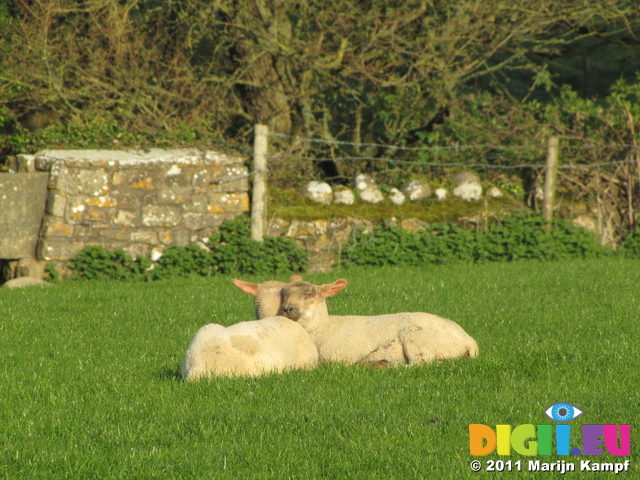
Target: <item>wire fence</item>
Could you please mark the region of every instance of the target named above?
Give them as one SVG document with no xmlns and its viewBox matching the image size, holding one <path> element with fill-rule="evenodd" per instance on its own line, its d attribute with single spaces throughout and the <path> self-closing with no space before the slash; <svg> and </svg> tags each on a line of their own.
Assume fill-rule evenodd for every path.
<svg viewBox="0 0 640 480">
<path fill-rule="evenodd" d="M 374 148 L 396 152 L 428 152 L 433 153 L 477 150 L 494 151 L 528 151 L 539 152 L 542 156 L 546 150 L 546 146 L 538 145 L 515 145 L 511 146 L 482 144 L 420 147 L 410 147 L 373 143 L 362 143 L 312 138 L 305 138 L 269 132 L 268 137 L 287 139 L 293 143 L 301 143 L 331 146 L 362 148 Z M 418 166 L 445 168 L 465 168 L 516 170 L 525 168 L 536 169 L 544 169 L 547 163 L 543 164 L 524 163 L 511 165 L 483 163 L 443 162 L 433 162 L 421 160 L 406 160 L 384 156 L 363 156 L 359 155 L 341 156 L 330 156 L 304 155 L 293 153 L 279 153 L 266 156 L 271 160 L 277 160 L 295 159 L 319 162 L 324 161 L 356 161 L 381 162 Z M 619 165 L 636 164 L 637 160 L 628 159 L 611 161 L 587 163 L 578 163 L 558 165 L 557 169 L 585 169 L 609 167 Z M 612 150 L 639 150 L 639 145 L 610 143 L 605 145 L 599 145 L 591 143 L 584 143 L 580 145 L 570 145 L 570 148 L 585 151 L 596 151 L 601 149 Z"/>
<path fill-rule="evenodd" d="M 265 225 L 265 194 L 257 194 L 256 185 L 266 184 L 268 162 L 283 162 L 289 160 L 317 163 L 328 161 L 349 163 L 368 162 L 370 167 L 383 163 L 394 168 L 408 166 L 426 169 L 435 168 L 455 168 L 495 170 L 519 170 L 528 169 L 533 172 L 537 183 L 542 172 L 545 179 L 542 209 L 544 218 L 551 219 L 555 207 L 556 174 L 561 170 L 565 185 L 571 185 L 579 196 L 593 203 L 597 211 L 597 220 L 602 243 L 609 243 L 624 228 L 631 230 L 638 224 L 640 190 L 637 179 L 640 174 L 640 152 L 638 143 L 599 143 L 564 137 L 560 149 L 557 137 L 550 137 L 547 144 L 507 145 L 478 144 L 441 146 L 412 147 L 374 143 L 361 143 L 318 138 L 307 138 L 271 132 L 263 125 L 256 125 L 254 151 L 254 170 L 247 176 L 253 179 L 252 210 L 252 237 L 261 239 L 263 234 L 260 224 Z M 469 152 L 479 151 L 485 160 L 492 157 L 498 159 L 495 163 L 471 161 L 441 161 L 443 157 L 450 157 L 458 153 L 469 160 Z M 288 145 L 280 152 L 268 154 L 269 138 L 284 139 Z M 520 152 L 530 160 L 527 164 L 513 158 Z M 376 156 L 371 153 L 372 149 L 377 149 Z M 558 151 L 563 153 L 558 162 Z"/>
</svg>

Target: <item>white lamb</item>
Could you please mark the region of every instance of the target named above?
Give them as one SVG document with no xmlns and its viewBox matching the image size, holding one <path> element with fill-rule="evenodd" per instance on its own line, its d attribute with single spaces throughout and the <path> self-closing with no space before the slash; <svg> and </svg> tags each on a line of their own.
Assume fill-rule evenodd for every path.
<svg viewBox="0 0 640 480">
<path fill-rule="evenodd" d="M 284 317 L 273 317 L 260 320 L 242 322 L 226 327 L 214 323 L 206 325 L 199 329 L 189 344 L 181 369 L 182 377 L 188 379 L 225 375 L 226 376 L 255 376 L 274 371 L 281 372 L 289 369 L 312 368 L 318 364 L 318 352 L 310 336 L 302 326 Z"/>
<path fill-rule="evenodd" d="M 478 353 L 477 343 L 455 322 L 427 313 L 418 312 L 371 316 L 328 316 L 325 298 L 336 294 L 346 286 L 346 280 L 339 280 L 331 284 L 319 286 L 299 281 L 284 285 L 279 292 L 275 283 L 268 286 L 246 282 L 242 285 L 235 283 L 241 290 L 256 296 L 256 312 L 257 316 L 273 314 L 275 308 L 283 307 L 280 313 L 298 322 L 307 329 L 318 348 L 320 360 L 347 363 L 377 363 L 384 361 L 394 364 L 426 362 L 461 357 L 475 357 Z"/>
</svg>

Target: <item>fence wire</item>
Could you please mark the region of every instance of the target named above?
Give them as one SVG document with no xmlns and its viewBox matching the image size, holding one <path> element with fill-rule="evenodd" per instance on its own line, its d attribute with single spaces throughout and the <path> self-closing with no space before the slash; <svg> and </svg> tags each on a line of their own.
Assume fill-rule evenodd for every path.
<svg viewBox="0 0 640 480">
<path fill-rule="evenodd" d="M 268 137 L 286 138 L 298 142 L 335 146 L 355 147 L 362 148 L 373 147 L 387 150 L 413 152 L 442 152 L 475 150 L 522 151 L 538 151 L 542 153 L 546 151 L 546 146 L 513 146 L 478 144 L 472 145 L 437 146 L 429 147 L 409 147 L 372 143 L 363 143 L 296 137 L 283 134 L 269 132 Z M 325 157 L 299 155 L 292 153 L 268 155 L 268 159 L 279 160 L 284 160 L 292 158 L 319 162 L 324 161 L 355 161 L 388 162 L 418 166 L 441 167 L 457 167 L 514 170 L 523 168 L 540 169 L 546 168 L 546 164 L 533 164 L 501 165 L 482 163 L 473 164 L 452 162 L 453 163 L 404 160 L 386 157 L 358 156 L 337 156 Z M 557 169 L 587 169 L 632 164 L 636 164 L 637 160 L 619 160 L 584 164 L 557 165 Z M 582 145 L 570 145 L 571 149 L 587 150 L 606 149 L 610 150 L 617 149 L 637 150 L 640 146 L 632 144 L 615 144 L 599 145 L 591 143 L 586 143 Z"/>
</svg>

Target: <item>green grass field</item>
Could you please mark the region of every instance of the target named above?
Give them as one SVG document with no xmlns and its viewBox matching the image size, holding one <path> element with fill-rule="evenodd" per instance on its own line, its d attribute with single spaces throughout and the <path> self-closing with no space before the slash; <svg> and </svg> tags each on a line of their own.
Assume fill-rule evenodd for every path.
<svg viewBox="0 0 640 480">
<path fill-rule="evenodd" d="M 342 293 L 328 300 L 331 314 L 372 314 L 399 311 L 429 311 L 457 321 L 478 341 L 481 356 L 431 365 L 382 369 L 333 365 L 253 379 L 223 378 L 197 382 L 182 382 L 177 373 L 188 343 L 199 327 L 210 322 L 226 324 L 252 319 L 252 300 L 234 288 L 227 277 L 136 283 L 69 282 L 42 289 L 0 290 L 0 479 L 223 478 L 376 479 L 556 478 L 552 473 L 528 472 L 527 460 L 572 462 L 579 470 L 580 460 L 631 463 L 623 478 L 639 478 L 640 386 L 640 262 L 615 258 L 587 261 L 446 266 L 421 269 L 402 268 L 360 269 L 310 276 L 306 279 L 322 284 L 342 276 L 351 282 Z M 570 423 L 573 429 L 572 446 L 581 445 L 580 424 L 631 424 L 631 457 L 576 457 L 470 456 L 468 424 L 554 424 L 543 413 L 548 406 L 559 401 L 573 403 L 585 413 Z M 473 460 L 522 460 L 522 472 L 474 473 L 469 466 Z M 569 478 L 612 478 L 614 473 L 566 473 Z"/>
</svg>

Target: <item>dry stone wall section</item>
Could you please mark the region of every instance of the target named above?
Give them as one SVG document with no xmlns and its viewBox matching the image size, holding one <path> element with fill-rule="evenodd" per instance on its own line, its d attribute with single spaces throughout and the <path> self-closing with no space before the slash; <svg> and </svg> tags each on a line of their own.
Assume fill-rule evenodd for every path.
<svg viewBox="0 0 640 480">
<path fill-rule="evenodd" d="M 182 246 L 200 241 L 215 233 L 221 223 L 249 210 L 249 198 L 248 171 L 243 158 L 209 151 L 185 150 L 113 151 L 44 151 L 34 156 L 22 156 L 19 160 L 19 169 L 23 171 L 49 171 L 48 196 L 37 251 L 37 259 L 49 262 L 66 262 L 88 245 L 101 245 L 108 249 L 121 248 L 134 257 L 145 256 L 157 258 L 165 248 L 176 245 Z"/>
</svg>

